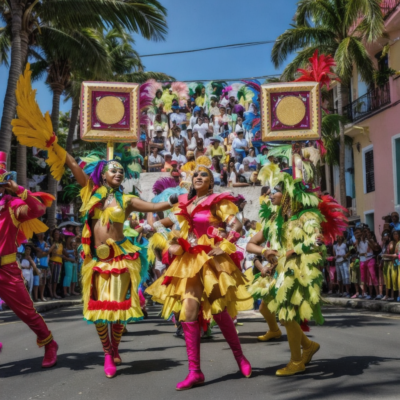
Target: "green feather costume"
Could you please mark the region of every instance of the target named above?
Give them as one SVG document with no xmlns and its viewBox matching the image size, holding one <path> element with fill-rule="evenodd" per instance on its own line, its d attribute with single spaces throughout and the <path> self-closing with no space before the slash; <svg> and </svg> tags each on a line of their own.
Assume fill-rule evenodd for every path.
<svg viewBox="0 0 400 400">
<path fill-rule="evenodd" d="M 324 263 L 325 245 L 319 246 L 317 242 L 321 235 L 321 222 L 325 221 L 318 208 L 319 198 L 313 193 L 307 193 L 302 183 L 297 180 L 293 180 L 289 174 L 280 172 L 278 165 L 270 164 L 263 174 L 267 178 L 269 186 L 273 188 L 280 184 L 282 188 L 282 201 L 280 206 L 272 206 L 269 202 L 262 205 L 260 214 L 263 224 L 264 239 L 272 250 L 278 250 L 278 263 L 274 277 L 265 277 L 257 276 L 248 290 L 256 298 L 262 298 L 271 312 L 276 313 L 280 320 L 289 321 L 294 320 L 299 323 L 305 320 L 315 320 L 317 324 L 322 324 L 324 320 L 321 313 L 321 303 L 320 290 L 323 280 L 323 276 L 320 270 Z M 286 256 L 292 250 L 293 254 Z"/>
</svg>

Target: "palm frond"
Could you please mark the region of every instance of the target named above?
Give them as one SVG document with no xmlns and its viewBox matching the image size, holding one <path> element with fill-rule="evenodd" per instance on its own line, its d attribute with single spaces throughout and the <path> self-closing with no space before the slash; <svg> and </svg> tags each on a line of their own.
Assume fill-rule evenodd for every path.
<svg viewBox="0 0 400 400">
<path fill-rule="evenodd" d="M 298 26 L 302 26 L 307 25 L 310 20 L 313 24 L 321 26 L 327 26 L 334 27 L 340 24 L 340 16 L 336 13 L 335 8 L 331 2 L 326 0 L 303 0 L 298 3 L 298 7 L 296 11 L 296 22 Z"/>
<path fill-rule="evenodd" d="M 125 74 L 124 77 L 125 81 L 128 82 L 143 83 L 150 79 L 154 79 L 157 81 L 165 81 L 174 82 L 176 81 L 174 77 L 168 75 L 160 72 L 145 71 L 143 72 L 136 72 Z"/>
<path fill-rule="evenodd" d="M 11 30 L 9 26 L 5 26 L 5 27 L 0 28 L 0 64 L 4 64 L 8 69 L 9 67 L 9 54 L 11 47 Z"/>
<path fill-rule="evenodd" d="M 362 19 L 365 21 L 366 37 L 367 41 L 371 42 L 379 38 L 384 30 L 384 25 L 383 14 L 381 8 L 381 0 L 352 0 L 345 3 L 345 18 L 344 22 L 349 28 L 357 23 Z"/>
<path fill-rule="evenodd" d="M 337 72 L 344 82 L 348 82 L 352 75 L 353 64 L 355 64 L 364 82 L 371 83 L 373 80 L 373 70 L 374 72 L 373 64 L 364 45 L 359 38 L 350 36 L 344 39 L 339 45 L 335 55 L 335 58 L 337 62 Z"/>
<path fill-rule="evenodd" d="M 274 65 L 277 69 L 282 64 L 290 53 L 308 46 L 322 46 L 331 45 L 335 40 L 335 33 L 330 29 L 322 27 L 309 27 L 300 26 L 287 30 L 277 38 L 273 47 L 271 54 L 271 58 Z"/>
<path fill-rule="evenodd" d="M 52 21 L 59 27 L 70 28 L 86 28 L 88 27 L 107 30 L 116 27 L 123 27 L 129 31 L 139 33 L 147 39 L 158 40 L 163 40 L 167 31 L 166 14 L 166 9 L 156 0 L 48 0 L 44 0 L 35 7 L 36 11 L 40 13 L 42 19 L 46 21 Z"/>
</svg>

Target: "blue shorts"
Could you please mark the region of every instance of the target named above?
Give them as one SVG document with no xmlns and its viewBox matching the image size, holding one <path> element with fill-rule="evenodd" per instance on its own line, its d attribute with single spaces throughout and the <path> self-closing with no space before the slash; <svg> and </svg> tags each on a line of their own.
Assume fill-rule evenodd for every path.
<svg viewBox="0 0 400 400">
<path fill-rule="evenodd" d="M 39 286 L 40 281 L 40 277 L 38 276 L 34 276 L 33 279 L 33 286 Z"/>
</svg>

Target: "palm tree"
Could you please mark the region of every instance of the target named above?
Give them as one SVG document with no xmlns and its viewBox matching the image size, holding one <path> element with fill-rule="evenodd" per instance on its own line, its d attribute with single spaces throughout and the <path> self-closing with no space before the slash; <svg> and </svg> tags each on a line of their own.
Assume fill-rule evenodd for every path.
<svg viewBox="0 0 400 400">
<path fill-rule="evenodd" d="M 298 4 L 294 25 L 278 37 L 273 47 L 271 56 L 275 67 L 281 66 L 291 52 L 298 52 L 295 58 L 285 69 L 282 75 L 283 79 L 289 81 L 293 79 L 297 69 L 305 65 L 316 49 L 321 53 L 332 55 L 337 63 L 336 71 L 342 82 L 337 84 L 338 94 L 338 113 L 342 115 L 343 106 L 342 85 L 348 85 L 355 65 L 362 79 L 369 84 L 373 82 L 373 65 L 366 49 L 366 43 L 371 42 L 382 36 L 384 27 L 383 15 L 380 6 L 381 0 L 301 0 Z M 345 138 L 343 124 L 340 122 L 340 162 L 339 166 L 340 178 L 340 203 L 346 206 L 346 189 L 344 164 L 345 154 Z"/>
<path fill-rule="evenodd" d="M 145 38 L 155 40 L 163 40 L 166 32 L 166 10 L 158 0 L 137 0 L 133 2 L 129 0 L 24 0 L 0 0 L 0 11 L 5 22 L 9 42 L 12 38 L 11 49 L 11 60 L 0 130 L 0 151 L 10 152 L 11 137 L 12 133 L 11 126 L 11 121 L 15 116 L 16 103 L 15 92 L 17 81 L 31 45 L 36 45 L 38 39 L 44 31 L 48 30 L 56 37 L 60 30 L 70 30 L 86 28 L 103 29 L 109 29 L 113 27 L 124 28 L 131 32 L 139 33 Z M 0 47 L 3 36 L 0 31 Z M 58 44 L 63 45 L 62 40 Z"/>
</svg>

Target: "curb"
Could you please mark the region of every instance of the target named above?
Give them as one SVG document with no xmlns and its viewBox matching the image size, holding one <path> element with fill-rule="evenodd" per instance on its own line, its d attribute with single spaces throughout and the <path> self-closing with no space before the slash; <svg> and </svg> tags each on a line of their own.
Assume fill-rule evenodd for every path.
<svg viewBox="0 0 400 400">
<path fill-rule="evenodd" d="M 328 305 L 333 305 L 347 308 L 360 309 L 364 309 L 370 311 L 378 311 L 386 313 L 400 314 L 400 303 L 383 301 L 379 300 L 370 300 L 352 299 L 348 299 L 329 297 L 323 297 L 323 300 L 326 301 Z"/>
<path fill-rule="evenodd" d="M 82 300 L 80 299 L 76 299 L 78 300 L 61 300 L 44 302 L 40 302 L 34 303 L 34 307 L 38 313 L 41 313 L 53 310 L 59 308 L 82 304 Z M 3 311 L 10 311 L 11 309 L 5 304 L 3 304 L 2 312 Z"/>
</svg>

